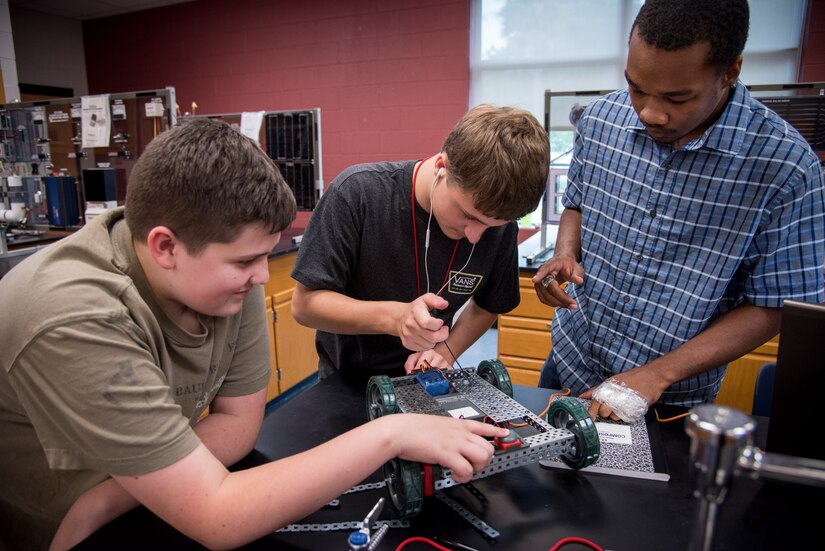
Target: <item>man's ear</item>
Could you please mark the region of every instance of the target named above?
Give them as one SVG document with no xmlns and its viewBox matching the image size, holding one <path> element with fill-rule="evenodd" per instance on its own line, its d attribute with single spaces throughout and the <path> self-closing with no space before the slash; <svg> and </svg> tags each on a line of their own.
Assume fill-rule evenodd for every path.
<svg viewBox="0 0 825 551">
<path fill-rule="evenodd" d="M 147 239 L 147 247 L 152 257 L 159 266 L 165 269 L 175 269 L 177 257 L 180 253 L 182 245 L 174 233 L 170 228 L 163 226 L 156 226 L 150 230 Z"/>
<path fill-rule="evenodd" d="M 743 56 L 740 54 L 734 62 L 727 69 L 724 74 L 723 81 L 726 86 L 729 86 L 734 84 L 738 78 L 741 72 L 742 64 L 743 60 Z"/>
</svg>

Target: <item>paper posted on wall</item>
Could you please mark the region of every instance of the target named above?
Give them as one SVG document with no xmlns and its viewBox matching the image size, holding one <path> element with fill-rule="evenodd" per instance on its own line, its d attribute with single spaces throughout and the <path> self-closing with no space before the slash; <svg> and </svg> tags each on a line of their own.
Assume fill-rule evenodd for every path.
<svg viewBox="0 0 825 551">
<path fill-rule="evenodd" d="M 241 115 L 241 119 L 240 132 L 244 135 L 252 139 L 260 145 L 260 141 L 259 137 L 265 111 L 259 111 L 257 112 L 243 112 Z"/>
<path fill-rule="evenodd" d="M 82 148 L 108 147 L 110 143 L 110 136 L 111 120 L 109 95 L 98 95 L 96 96 L 82 96 L 81 102 Z"/>
</svg>

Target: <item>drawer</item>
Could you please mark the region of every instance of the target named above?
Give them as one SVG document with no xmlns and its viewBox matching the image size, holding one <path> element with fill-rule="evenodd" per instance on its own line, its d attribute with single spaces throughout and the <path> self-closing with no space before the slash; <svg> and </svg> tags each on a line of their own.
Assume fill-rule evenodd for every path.
<svg viewBox="0 0 825 551">
<path fill-rule="evenodd" d="M 555 309 L 542 303 L 537 296 L 532 282 L 529 278 L 519 277 L 520 293 L 520 304 L 509 313 L 516 316 L 529 317 L 544 319 L 549 322 L 552 318 L 554 310 Z"/>
<path fill-rule="evenodd" d="M 537 374 L 540 372 L 545 360 L 543 359 L 528 358 L 503 354 L 499 354 L 499 361 L 506 366 L 509 372 L 515 369 L 523 371 L 535 372 Z"/>
<path fill-rule="evenodd" d="M 539 319 L 527 317 L 515 316 L 508 314 L 499 316 L 498 324 L 499 328 L 503 327 L 508 328 L 515 328 L 526 329 L 543 332 L 550 332 L 550 321 L 545 319 Z"/>
<path fill-rule="evenodd" d="M 510 375 L 511 381 L 514 384 L 522 385 L 526 386 L 537 387 L 539 379 L 539 371 L 531 370 L 526 370 L 518 368 L 510 368 L 508 365 L 508 371 Z"/>
<path fill-rule="evenodd" d="M 498 334 L 498 353 L 499 357 L 510 356 L 514 356 L 539 360 L 542 364 L 551 350 L 551 339 L 549 331 L 538 331 L 526 329 L 513 328 L 504 326 L 506 327 L 499 327 Z"/>
</svg>

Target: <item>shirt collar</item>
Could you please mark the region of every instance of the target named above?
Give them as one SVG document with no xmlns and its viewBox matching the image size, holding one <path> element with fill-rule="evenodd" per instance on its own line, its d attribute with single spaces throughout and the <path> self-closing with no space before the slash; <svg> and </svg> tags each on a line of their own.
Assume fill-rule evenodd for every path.
<svg viewBox="0 0 825 551">
<path fill-rule="evenodd" d="M 714 124 L 705 131 L 702 135 L 686 144 L 682 149 L 689 150 L 697 150 L 702 148 L 713 149 L 731 155 L 736 155 L 740 149 L 743 142 L 746 128 L 752 112 L 752 102 L 749 92 L 740 79 L 732 88 L 733 93 L 722 113 Z M 632 114 L 626 126 L 627 131 L 640 132 L 647 132 L 635 111 L 631 109 Z"/>
</svg>

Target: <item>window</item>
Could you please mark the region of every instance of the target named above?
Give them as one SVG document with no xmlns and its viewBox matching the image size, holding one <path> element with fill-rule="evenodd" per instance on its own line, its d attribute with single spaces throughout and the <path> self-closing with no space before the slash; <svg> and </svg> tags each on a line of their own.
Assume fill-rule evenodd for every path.
<svg viewBox="0 0 825 551">
<path fill-rule="evenodd" d="M 473 0 L 471 10 L 470 69 L 470 106 L 486 103 L 517 106 L 528 110 L 547 126 L 545 118 L 545 91 L 612 90 L 625 86 L 624 73 L 630 27 L 644 0 Z M 746 85 L 791 83 L 797 81 L 798 49 L 801 42 L 806 0 L 749 0 L 751 16 L 749 37 L 746 45 L 741 79 Z M 557 221 L 561 211 L 559 186 L 566 186 L 554 180 L 554 174 L 566 173 L 574 137 L 567 117 L 574 103 L 555 104 L 550 118 L 554 121 L 550 134 L 551 150 L 551 175 L 544 203 L 530 218 L 533 224 Z M 583 98 L 583 105 L 594 98 Z"/>
<path fill-rule="evenodd" d="M 473 0 L 471 9 L 470 82 L 470 106 L 486 103 L 519 106 L 532 112 L 540 120 L 544 119 L 544 90 L 564 91 L 617 89 L 625 85 L 623 74 L 630 26 L 644 0 Z M 799 49 L 804 21 L 805 0 L 750 0 L 751 21 L 741 79 L 748 85 L 796 82 Z"/>
</svg>

